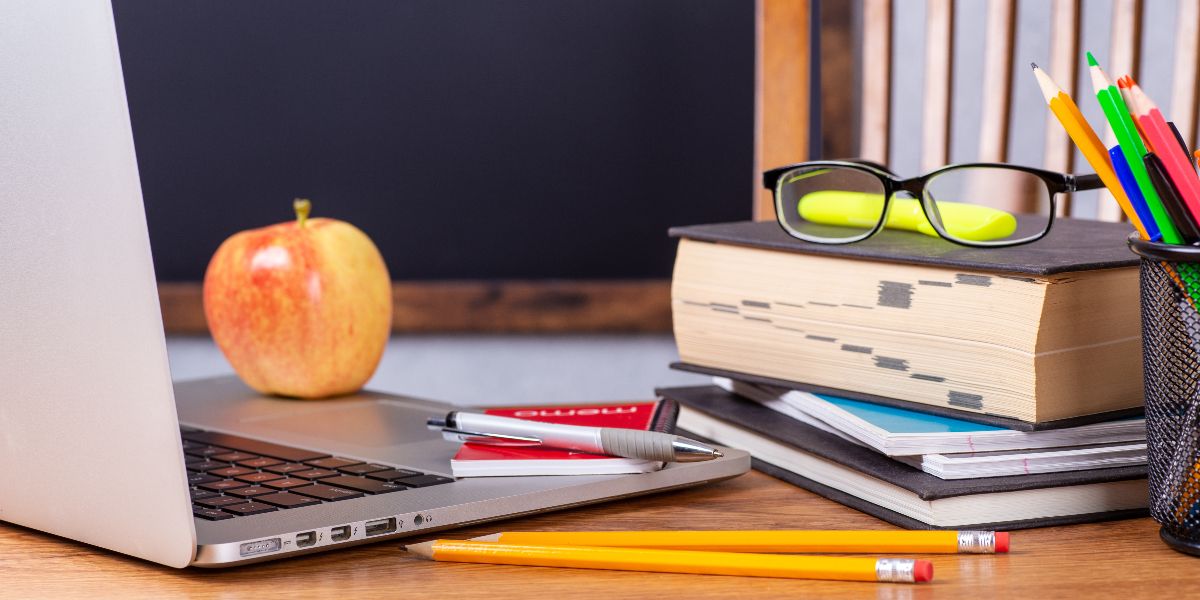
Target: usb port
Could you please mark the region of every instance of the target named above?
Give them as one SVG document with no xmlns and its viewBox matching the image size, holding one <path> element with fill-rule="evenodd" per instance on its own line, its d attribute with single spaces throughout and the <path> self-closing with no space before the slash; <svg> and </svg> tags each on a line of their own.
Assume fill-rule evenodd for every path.
<svg viewBox="0 0 1200 600">
<path fill-rule="evenodd" d="M 316 542 L 316 531 L 311 531 L 309 532 L 301 533 L 296 535 L 295 541 L 297 548 L 303 548 L 313 546 Z"/>
<path fill-rule="evenodd" d="M 348 524 L 343 526 L 335 527 L 330 530 L 330 539 L 335 542 L 345 541 L 351 536 L 351 528 Z"/>
<path fill-rule="evenodd" d="M 367 522 L 365 526 L 365 535 L 369 537 L 379 535 L 390 533 L 397 531 L 397 520 L 394 518 L 387 518 L 385 519 L 380 519 Z"/>
</svg>

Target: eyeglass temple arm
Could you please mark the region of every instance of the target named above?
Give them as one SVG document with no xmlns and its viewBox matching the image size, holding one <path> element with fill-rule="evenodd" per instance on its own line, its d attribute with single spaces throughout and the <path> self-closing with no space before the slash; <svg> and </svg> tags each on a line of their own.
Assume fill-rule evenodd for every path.
<svg viewBox="0 0 1200 600">
<path fill-rule="evenodd" d="M 1100 177 L 1095 174 L 1088 174 L 1084 175 L 1077 175 L 1073 177 L 1073 189 L 1070 191 L 1083 191 L 1099 189 L 1105 187 Z"/>
</svg>

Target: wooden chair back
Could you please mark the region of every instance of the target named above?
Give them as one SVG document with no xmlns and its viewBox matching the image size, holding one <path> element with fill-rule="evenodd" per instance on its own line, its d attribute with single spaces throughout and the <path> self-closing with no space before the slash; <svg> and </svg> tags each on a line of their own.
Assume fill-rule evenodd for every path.
<svg viewBox="0 0 1200 600">
<path fill-rule="evenodd" d="M 811 158 L 813 106 L 810 93 L 823 88 L 813 75 L 813 62 L 826 63 L 824 39 L 845 27 L 845 23 L 812 28 L 814 1 L 823 10 L 843 10 L 849 3 L 831 8 L 828 0 L 758 0 L 758 74 L 757 81 L 756 174 L 767 168 Z M 858 114 L 846 113 L 840 105 L 824 112 L 854 119 L 853 123 L 823 123 L 828 136 L 856 132 L 855 155 L 889 165 L 891 157 L 895 91 L 894 30 L 899 3 L 893 0 L 853 0 L 858 26 L 852 27 L 856 61 L 854 88 Z M 949 163 L 954 83 L 955 11 L 978 6 L 976 0 L 925 0 L 920 168 L 925 171 Z M 977 138 L 979 161 L 1008 162 L 1012 127 L 1014 69 L 1028 70 L 1027 61 L 1014 61 L 1018 2 L 1014 0 L 987 0 L 983 64 L 979 66 L 983 89 Z M 1189 141 L 1196 143 L 1198 86 L 1200 77 L 1200 0 L 1178 0 L 1174 22 L 1174 59 L 1169 103 L 1171 118 Z M 1091 85 L 1082 80 L 1081 0 L 1050 0 L 1049 62 L 1042 65 L 1081 106 L 1093 99 Z M 1137 79 L 1142 65 L 1143 25 L 1147 4 L 1140 0 L 1113 0 L 1106 70 L 1112 77 L 1127 73 Z M 1043 120 L 1047 128 L 1042 167 L 1063 172 L 1090 171 L 1048 109 Z M 1103 196 L 1095 206 L 1095 218 L 1115 221 L 1123 218 L 1117 203 Z M 755 218 L 774 219 L 770 192 L 756 188 Z M 1092 119 L 1092 124 L 1110 147 L 1116 142 L 1106 123 Z M 1063 215 L 1074 215 L 1070 197 L 1059 201 L 1058 212 Z M 818 42 L 809 35 L 815 29 L 820 30 Z"/>
</svg>

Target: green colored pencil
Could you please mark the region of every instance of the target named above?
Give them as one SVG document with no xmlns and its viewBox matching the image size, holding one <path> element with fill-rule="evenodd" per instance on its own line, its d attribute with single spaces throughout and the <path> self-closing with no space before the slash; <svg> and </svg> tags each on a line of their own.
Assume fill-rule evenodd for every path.
<svg viewBox="0 0 1200 600">
<path fill-rule="evenodd" d="M 1099 66 L 1092 54 L 1088 51 L 1087 58 L 1094 90 L 1105 115 L 1116 136 L 1119 146 L 1129 165 L 1130 169 L 1160 231 L 1164 242 L 1170 244 L 1178 244 L 1182 242 L 1182 238 L 1170 218 L 1148 175 L 1143 162 L 1143 157 L 1147 152 L 1117 87 L 1113 84 Z"/>
</svg>

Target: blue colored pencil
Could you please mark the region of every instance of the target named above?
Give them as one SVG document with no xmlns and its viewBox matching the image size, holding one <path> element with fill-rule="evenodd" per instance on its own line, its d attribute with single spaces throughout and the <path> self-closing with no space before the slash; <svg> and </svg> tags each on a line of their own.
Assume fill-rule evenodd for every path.
<svg viewBox="0 0 1200 600">
<path fill-rule="evenodd" d="M 1146 230 L 1147 235 L 1151 241 L 1162 242 L 1162 235 L 1139 187 L 1121 148 L 1117 145 L 1108 150 L 1112 161 L 1114 170 L 1134 209 Z"/>
</svg>

